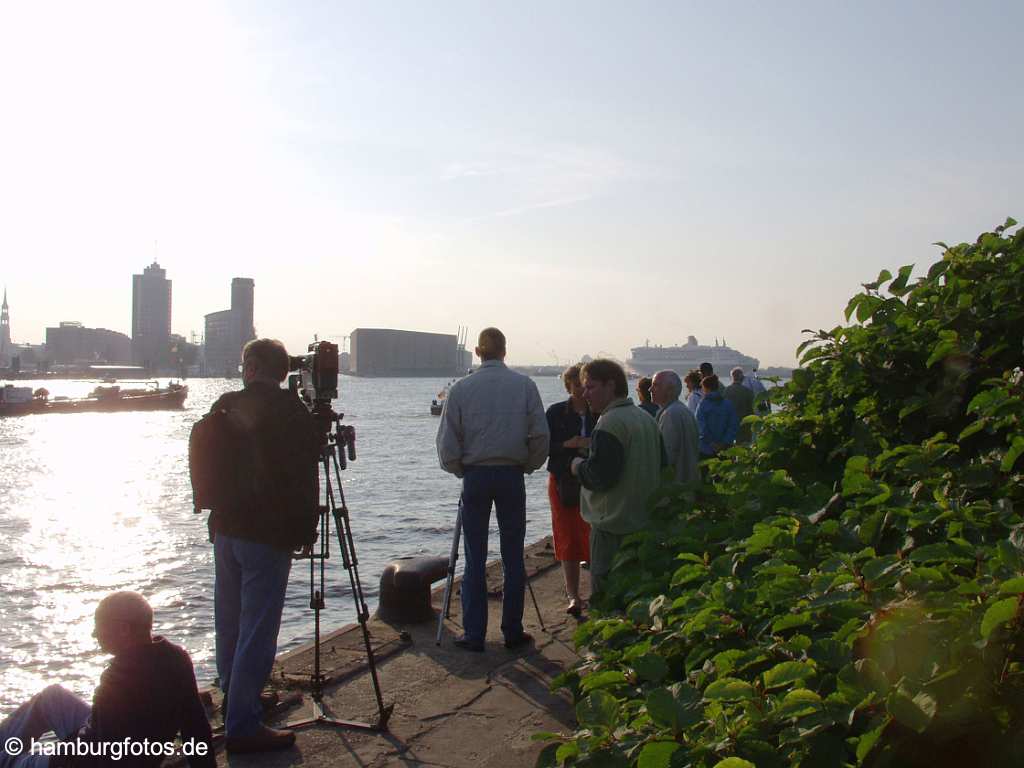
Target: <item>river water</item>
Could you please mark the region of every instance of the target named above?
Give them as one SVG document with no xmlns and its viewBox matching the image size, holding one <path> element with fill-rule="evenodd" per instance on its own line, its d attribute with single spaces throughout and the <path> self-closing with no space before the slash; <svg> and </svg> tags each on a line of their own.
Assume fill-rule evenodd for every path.
<svg viewBox="0 0 1024 768">
<path fill-rule="evenodd" d="M 47 684 L 58 682 L 89 699 L 107 659 L 91 638 L 93 610 L 108 591 L 133 588 L 148 597 L 155 611 L 155 631 L 186 647 L 192 655 L 200 685 L 213 681 L 213 560 L 204 518 L 193 514 L 187 464 L 187 444 L 190 428 L 220 394 L 240 385 L 238 381 L 193 378 L 184 411 L 140 413 L 38 415 L 0 420 L 0 718 Z M 460 483 L 438 467 L 434 443 L 438 419 L 429 415 L 429 403 L 446 381 L 427 379 L 363 379 L 342 377 L 340 397 L 333 405 L 357 431 L 358 460 L 342 473 L 366 598 L 373 610 L 382 567 L 395 557 L 410 554 L 447 555 L 450 548 Z M 312 615 L 308 607 L 308 566 L 295 563 L 286 602 L 278 649 L 286 650 L 312 638 Z M 327 629 L 353 622 L 356 612 L 335 545 L 329 567 L 324 622 Z M 527 477 L 528 543 L 551 532 L 544 471 Z M 14 382 L 24 386 L 46 386 L 53 395 L 81 396 L 97 382 Z M 559 378 L 540 377 L 536 379 L 545 406 L 566 397 Z M 492 516 L 491 553 L 497 553 L 496 524 Z"/>
</svg>

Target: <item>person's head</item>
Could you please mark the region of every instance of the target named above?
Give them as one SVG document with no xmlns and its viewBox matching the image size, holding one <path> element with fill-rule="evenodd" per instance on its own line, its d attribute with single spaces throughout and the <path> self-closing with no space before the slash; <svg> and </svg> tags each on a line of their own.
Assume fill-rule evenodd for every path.
<svg viewBox="0 0 1024 768">
<path fill-rule="evenodd" d="M 719 388 L 719 380 L 717 376 L 713 374 L 704 377 L 701 382 L 702 389 L 705 394 L 717 391 Z"/>
<path fill-rule="evenodd" d="M 102 650 L 115 655 L 130 648 L 151 642 L 153 610 L 143 596 L 138 593 L 129 591 L 120 591 L 108 595 L 101 600 L 95 611 L 93 634 Z"/>
<path fill-rule="evenodd" d="M 475 350 L 476 354 L 482 361 L 495 360 L 501 361 L 505 358 L 506 352 L 506 339 L 503 333 L 498 329 L 494 327 L 489 327 L 482 330 L 478 337 L 478 344 Z"/>
<path fill-rule="evenodd" d="M 585 402 L 583 396 L 583 388 L 581 374 L 582 364 L 575 364 L 565 369 L 562 374 L 562 381 L 567 393 L 569 394 L 575 405 L 582 406 Z"/>
<path fill-rule="evenodd" d="M 628 396 L 628 387 L 625 373 L 622 367 L 614 361 L 606 359 L 596 359 L 584 365 L 581 372 L 584 390 L 584 395 L 593 413 L 602 413 L 613 400 Z"/>
<path fill-rule="evenodd" d="M 640 402 L 651 402 L 651 395 L 652 377 L 641 377 L 638 381 L 636 390 Z"/>
<path fill-rule="evenodd" d="M 675 371 L 669 370 L 664 370 L 655 374 L 652 381 L 651 390 L 651 394 L 653 402 L 660 407 L 664 407 L 680 397 L 682 389 L 682 382 L 679 376 Z"/>
<path fill-rule="evenodd" d="M 702 362 L 699 367 L 699 369 L 702 379 L 706 377 L 714 374 L 713 365 L 709 362 Z"/>
<path fill-rule="evenodd" d="M 702 377 L 699 370 L 694 369 L 688 372 L 685 377 L 684 381 L 687 387 L 688 391 L 692 392 L 695 391 L 700 391 Z"/>
<path fill-rule="evenodd" d="M 730 371 L 731 378 L 734 383 L 742 383 L 744 377 L 744 373 L 741 367 L 735 367 Z"/>
<path fill-rule="evenodd" d="M 289 367 L 289 356 L 284 346 L 279 340 L 263 338 L 250 341 L 243 347 L 242 360 L 242 370 L 243 383 L 247 385 L 257 381 L 279 384 L 287 378 Z"/>
</svg>

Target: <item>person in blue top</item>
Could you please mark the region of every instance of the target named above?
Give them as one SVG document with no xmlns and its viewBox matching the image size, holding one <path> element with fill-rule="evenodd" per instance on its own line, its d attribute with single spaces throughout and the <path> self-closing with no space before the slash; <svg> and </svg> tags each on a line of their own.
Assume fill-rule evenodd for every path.
<svg viewBox="0 0 1024 768">
<path fill-rule="evenodd" d="M 699 434 L 699 452 L 702 459 L 710 458 L 735 443 L 739 426 L 739 419 L 735 410 L 731 403 L 723 397 L 717 376 L 712 374 L 703 378 L 701 384 L 703 395 L 696 412 Z"/>
</svg>

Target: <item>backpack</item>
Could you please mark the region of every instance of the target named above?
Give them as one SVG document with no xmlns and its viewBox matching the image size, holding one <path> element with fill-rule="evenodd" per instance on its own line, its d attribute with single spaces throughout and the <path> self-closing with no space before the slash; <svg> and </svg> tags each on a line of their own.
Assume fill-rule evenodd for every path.
<svg viewBox="0 0 1024 768">
<path fill-rule="evenodd" d="M 193 426 L 190 433 L 188 450 L 190 478 L 193 491 L 194 511 L 208 510 L 212 513 L 226 513 L 231 506 L 238 502 L 238 456 L 243 449 L 241 436 L 224 409 L 217 409 L 199 419 Z"/>
</svg>

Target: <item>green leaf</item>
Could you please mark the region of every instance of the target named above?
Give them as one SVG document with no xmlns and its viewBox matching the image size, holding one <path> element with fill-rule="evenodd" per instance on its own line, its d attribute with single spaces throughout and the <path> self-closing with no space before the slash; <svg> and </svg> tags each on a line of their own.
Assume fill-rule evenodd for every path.
<svg viewBox="0 0 1024 768">
<path fill-rule="evenodd" d="M 900 268 L 897 276 L 888 287 L 888 291 L 895 296 L 899 296 L 906 292 L 905 289 L 914 267 L 912 263 L 911 265 L 906 265 Z"/>
<path fill-rule="evenodd" d="M 605 671 L 586 676 L 582 680 L 582 687 L 583 691 L 588 692 L 603 688 L 611 687 L 623 684 L 627 682 L 625 675 L 621 672 L 617 671 Z"/>
<path fill-rule="evenodd" d="M 822 701 L 820 695 L 810 690 L 800 688 L 789 692 L 774 713 L 777 718 L 786 719 L 805 716 L 820 711 L 822 707 Z"/>
<path fill-rule="evenodd" d="M 856 754 L 858 765 L 862 765 L 877 743 L 882 734 L 891 721 L 887 716 L 879 726 L 861 735 L 857 741 Z"/>
<path fill-rule="evenodd" d="M 905 689 L 901 688 L 890 695 L 887 704 L 888 712 L 901 724 L 922 734 L 931 723 L 937 711 L 937 704 L 934 698 L 925 692 L 919 693 L 915 696 L 911 697 Z"/>
<path fill-rule="evenodd" d="M 1017 460 L 1024 451 L 1024 437 L 1018 436 L 1013 438 L 1011 446 L 1004 457 L 1000 467 L 1002 472 L 1007 473 L 1011 471 Z"/>
<path fill-rule="evenodd" d="M 736 757 L 728 757 L 715 764 L 714 768 L 758 768 L 755 764 L 743 759 Z"/>
<path fill-rule="evenodd" d="M 648 693 L 645 703 L 648 713 L 655 724 L 677 733 L 701 719 L 700 696 L 699 691 L 684 683 L 679 683 L 667 688 L 657 688 Z"/>
<path fill-rule="evenodd" d="M 1010 579 L 1002 583 L 999 588 L 999 593 L 1000 595 L 1024 593 L 1024 577 L 1019 577 Z"/>
<path fill-rule="evenodd" d="M 982 638 L 988 639 L 997 628 L 1013 619 L 1016 614 L 1019 601 L 1018 597 L 1010 597 L 996 602 L 990 605 L 983 616 L 980 629 Z"/>
<path fill-rule="evenodd" d="M 554 739 L 559 739 L 563 738 L 561 734 L 551 732 L 543 731 L 532 734 L 530 738 L 533 741 L 546 741 Z"/>
<path fill-rule="evenodd" d="M 706 578 L 709 574 L 708 569 L 702 564 L 687 563 L 683 565 L 675 571 L 671 580 L 670 585 L 674 587 L 681 586 L 700 579 Z"/>
<path fill-rule="evenodd" d="M 563 745 L 554 743 L 544 747 L 538 756 L 534 768 L 556 768 L 559 764 L 557 757 L 557 751 Z"/>
<path fill-rule="evenodd" d="M 574 741 L 564 743 L 559 746 L 555 754 L 557 764 L 564 765 L 567 760 L 577 757 L 580 753 L 579 745 Z"/>
<path fill-rule="evenodd" d="M 746 682 L 735 678 L 723 678 L 708 685 L 704 692 L 704 698 L 711 701 L 736 701 L 753 699 L 755 695 L 753 686 Z"/>
<path fill-rule="evenodd" d="M 637 764 L 638 768 L 669 768 L 672 755 L 681 747 L 677 742 L 667 741 L 656 741 L 654 742 L 648 742 L 643 748 L 640 753 Z"/>
<path fill-rule="evenodd" d="M 773 633 L 777 633 L 809 624 L 811 620 L 811 614 L 807 612 L 795 614 L 788 614 L 777 619 L 772 625 L 772 629 Z"/>
<path fill-rule="evenodd" d="M 589 727 L 602 727 L 611 729 L 615 726 L 619 710 L 618 700 L 604 690 L 597 690 L 582 699 L 576 706 L 577 719 L 582 726 Z"/>
<path fill-rule="evenodd" d="M 669 671 L 668 664 L 661 655 L 649 653 L 641 656 L 633 660 L 631 664 L 637 675 L 642 680 L 652 682 L 658 682 L 668 675 Z"/>
<path fill-rule="evenodd" d="M 766 690 L 787 686 L 794 682 L 814 675 L 814 667 L 806 662 L 788 661 L 780 663 L 763 674 L 764 685 Z"/>
</svg>

